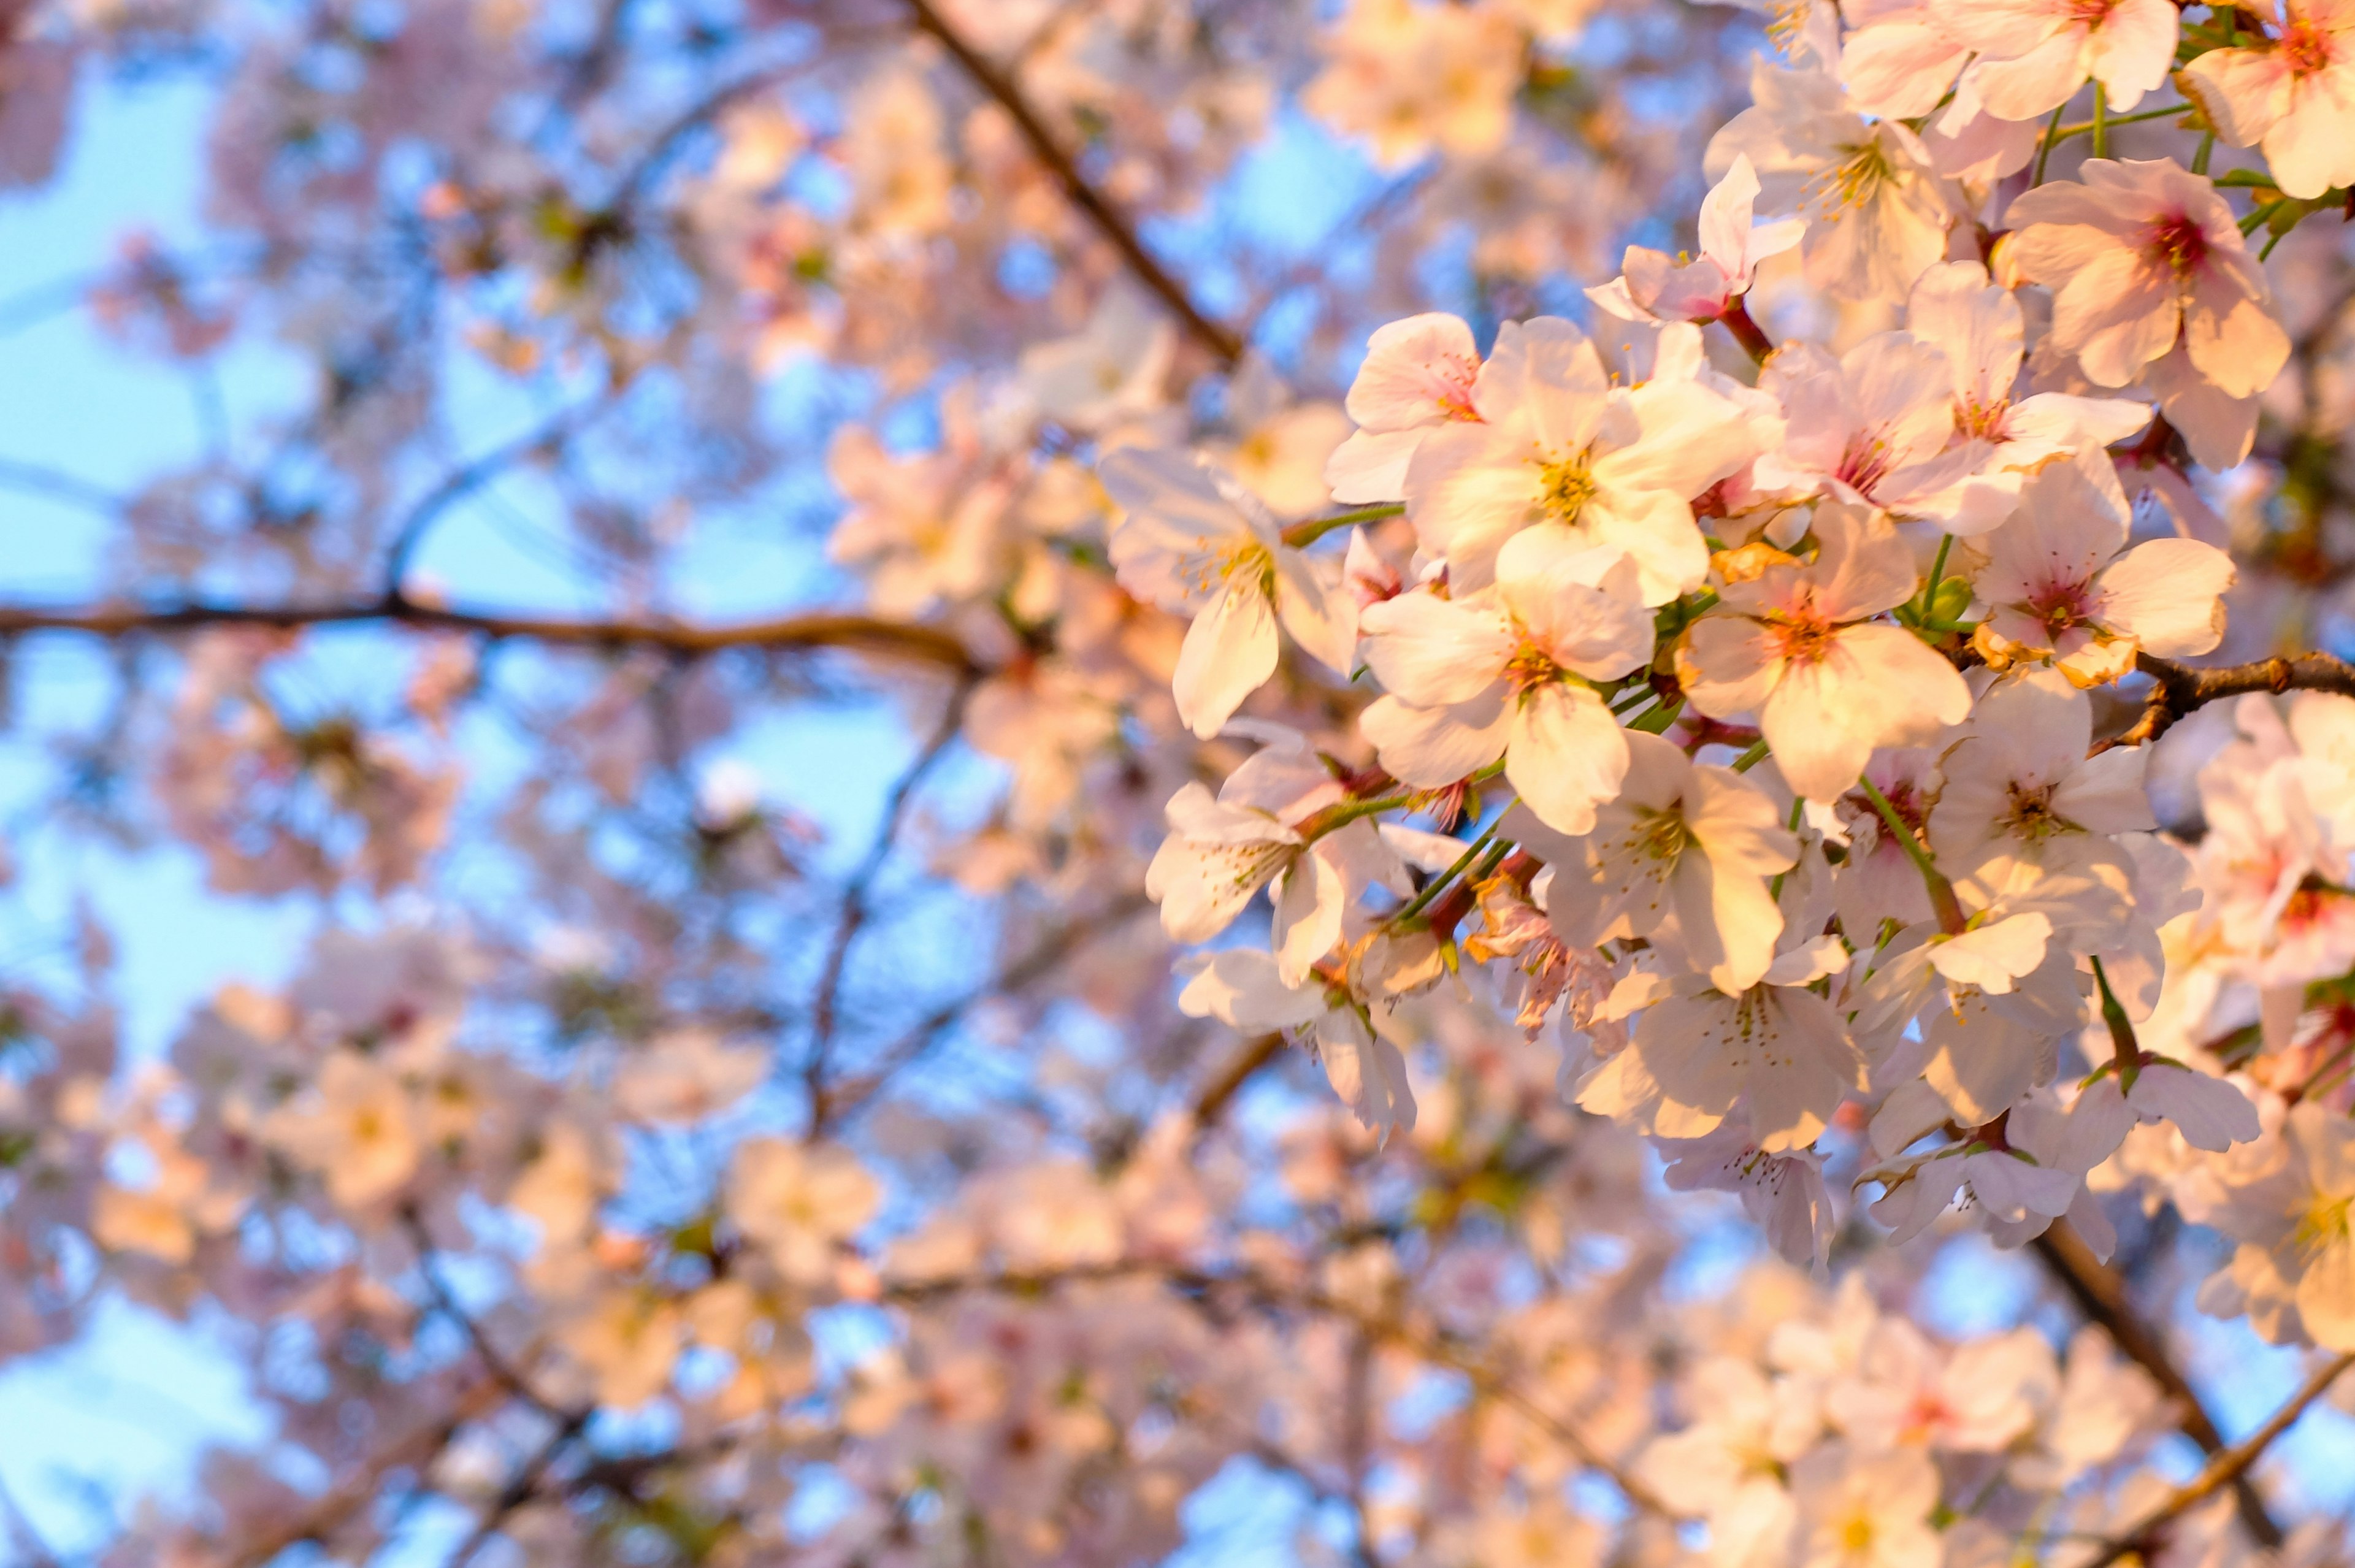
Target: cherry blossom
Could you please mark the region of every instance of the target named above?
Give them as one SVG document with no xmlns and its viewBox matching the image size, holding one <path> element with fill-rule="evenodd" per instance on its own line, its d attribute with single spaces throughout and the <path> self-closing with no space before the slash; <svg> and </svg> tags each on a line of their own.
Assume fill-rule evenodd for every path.
<svg viewBox="0 0 2355 1568">
<path fill-rule="evenodd" d="M 2288 340 L 2272 313 L 2272 294 L 2223 199 L 2203 176 L 2188 173 L 2171 159 L 2119 162 L 2092 158 L 2081 169 L 2083 184 L 2054 183 L 2023 193 L 2007 214 L 2016 231 L 2008 257 L 2022 277 L 2054 290 L 2051 346 L 2074 357 L 2087 376 L 2102 387 L 2126 387 L 2180 343 L 2197 373 L 2230 397 L 2247 397 L 2270 383 L 2289 353 Z"/>
<path fill-rule="evenodd" d="M 2341 5 L 2291 2 L 2285 6 L 2278 34 L 2252 46 L 2206 50 L 2188 63 L 2183 73 L 2186 89 L 2223 137 L 2234 146 L 2262 145 L 2266 163 L 2284 193 L 2301 199 L 2320 197 L 2329 188 L 2355 182 L 2355 147 L 2350 147 L 2350 132 L 2355 130 L 2355 48 L 2346 36 L 2355 29 L 2355 18 Z"/>
<path fill-rule="evenodd" d="M 1636 321 L 1679 320 L 1706 321 L 1720 318 L 1750 286 L 1759 263 L 1796 245 L 1805 229 L 1802 220 L 1788 219 L 1753 225 L 1753 208 L 1762 187 L 1746 155 L 1738 155 L 1701 204 L 1700 218 L 1700 257 L 1673 260 L 1658 251 L 1631 245 L 1624 255 L 1622 278 L 1588 293 L 1593 303 L 1614 315 Z"/>
<path fill-rule="evenodd" d="M 1836 504 L 1817 507 L 1811 528 L 1819 543 L 1813 561 L 1784 558 L 1746 581 L 1726 584 L 1719 608 L 1696 622 L 1677 651 L 1678 680 L 1700 711 L 1723 719 L 1755 710 L 1785 778 L 1804 795 L 1828 802 L 1853 785 L 1875 747 L 1912 745 L 1933 740 L 1970 713 L 1971 694 L 1950 665 L 1905 630 L 1872 618 L 1913 597 L 1917 584 L 1911 551 L 1882 517 L 1860 506 Z"/>
<path fill-rule="evenodd" d="M 1593 344 L 1574 326 L 1555 317 L 1504 328 L 1471 390 L 1476 421 L 1446 424 L 1423 435 L 1407 472 L 1407 508 L 1427 553 L 1446 558 L 1454 591 L 1468 593 L 1496 580 L 1498 550 L 1520 530 L 1537 526 L 1568 535 L 1582 544 L 1622 552 L 1636 563 L 1646 604 L 1658 604 L 1697 585 L 1706 571 L 1707 549 L 1694 522 L 1689 500 L 1749 460 L 1750 426 L 1734 402 L 1698 381 L 1651 382 L 1629 391 L 1612 388 Z"/>
<path fill-rule="evenodd" d="M 1348 670 L 1355 639 L 1355 608 L 1341 592 L 1334 562 L 1305 556 L 1286 544 L 1265 507 L 1222 475 L 1167 451 L 1130 450 L 1106 460 L 1104 482 L 1128 513 L 1113 533 L 1112 550 L 1125 587 L 1159 603 L 1196 610 L 1178 667 L 1176 688 L 1182 721 L 1204 739 L 1218 732 L 1241 702 L 1275 672 L 1279 622 L 1300 646 L 1339 674 Z"/>
<path fill-rule="evenodd" d="M 1627 741 L 1593 683 L 1622 677 L 1645 659 L 1652 639 L 1636 561 L 1609 549 L 1585 549 L 1564 530 L 1548 528 L 1521 535 L 1507 544 L 1488 602 L 1409 592 L 1368 608 L 1363 624 L 1367 665 L 1391 690 L 1368 710 L 1363 725 L 1385 768 L 1407 783 L 1433 788 L 1451 784 L 1502 760 L 1506 777 L 1545 825 L 1566 834 L 1588 831 L 1597 805 L 1616 795 L 1628 764 Z"/>
</svg>

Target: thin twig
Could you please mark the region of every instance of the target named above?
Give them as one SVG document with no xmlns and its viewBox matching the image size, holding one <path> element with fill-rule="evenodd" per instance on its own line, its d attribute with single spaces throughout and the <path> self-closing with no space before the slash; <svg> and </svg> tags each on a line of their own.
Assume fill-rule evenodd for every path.
<svg viewBox="0 0 2355 1568">
<path fill-rule="evenodd" d="M 1066 197 L 1119 253 L 1132 273 L 1175 313 L 1188 333 L 1226 367 L 1241 361 L 1245 347 L 1232 329 L 1207 316 L 1195 304 L 1182 284 L 1145 248 L 1133 224 L 1090 182 L 1048 127 L 1016 80 L 980 52 L 950 24 L 931 0 L 906 0 L 919 29 L 939 42 L 968 77 L 1011 118 L 1033 155 L 1060 186 Z"/>
<path fill-rule="evenodd" d="M 390 623 L 427 629 L 605 649 L 645 647 L 691 658 L 736 648 L 801 651 L 837 648 L 855 649 L 970 672 L 977 667 L 961 642 L 941 629 L 849 613 L 816 612 L 756 622 L 708 626 L 664 620 L 567 619 L 462 609 L 388 595 L 328 603 L 244 604 L 190 602 L 161 605 L 122 603 L 57 607 L 0 603 L 0 636 L 44 631 L 77 632 L 104 637 L 170 634 L 240 625 L 290 630 L 313 626 Z"/>
<path fill-rule="evenodd" d="M 2355 696 L 2355 665 L 2327 654 L 2313 652 L 2227 667 L 2194 667 L 2143 654 L 2137 656 L 2137 668 L 2155 681 L 2144 711 L 2130 729 L 2094 748 L 2097 752 L 2117 745 L 2139 745 L 2157 740 L 2186 714 L 2208 703 L 2231 697 L 2256 693 L 2282 694 L 2292 690 L 2312 690 Z"/>
<path fill-rule="evenodd" d="M 2213 1456 L 2225 1451 L 2225 1441 L 2200 1400 L 2155 1330 L 2143 1320 L 2127 1297 L 2125 1282 L 2117 1273 L 2101 1262 L 2064 1221 L 2057 1221 L 2032 1243 L 2040 1257 L 2089 1320 L 2102 1327 L 2120 1351 L 2149 1373 L 2177 1410 L 2176 1425 L 2206 1453 Z M 2226 1478 L 2233 1485 L 2241 1517 L 2250 1535 L 2264 1547 L 2279 1546 L 2285 1534 L 2254 1486 L 2237 1472 Z"/>
<path fill-rule="evenodd" d="M 2322 1365 L 2275 1414 L 2241 1444 L 2217 1453 L 2198 1477 L 2172 1493 L 2158 1508 L 2115 1538 L 2083 1568 L 2105 1568 L 2129 1553 L 2147 1552 L 2155 1533 L 2227 1485 L 2244 1486 L 2247 1472 L 2277 1437 L 2286 1431 L 2355 1363 L 2355 1352 L 2343 1352 Z"/>
<path fill-rule="evenodd" d="M 871 1070 L 844 1083 L 825 1106 L 828 1125 L 839 1124 L 863 1107 L 895 1074 L 919 1060 L 963 1018 L 987 998 L 1017 991 L 1040 978 L 1074 952 L 1094 939 L 1114 933 L 1123 922 L 1152 903 L 1141 891 L 1132 891 L 1103 910 L 1074 919 L 1038 943 L 1023 957 L 1001 970 L 993 979 L 941 1007 L 902 1033 Z"/>
<path fill-rule="evenodd" d="M 914 793 L 958 736 L 975 681 L 970 677 L 959 681 L 949 699 L 934 733 L 891 787 L 873 843 L 847 884 L 841 912 L 823 965 L 811 1010 L 811 1043 L 804 1074 L 814 1135 L 827 1122 L 826 1072 L 837 1028 L 841 988 L 851 948 L 871 915 L 872 889 L 897 846 Z"/>
<path fill-rule="evenodd" d="M 409 565 L 433 523 L 450 508 L 523 460 L 556 451 L 606 405 L 602 395 L 570 407 L 531 431 L 454 469 L 431 489 L 394 526 L 387 551 L 384 579 L 388 597 L 400 597 Z"/>
</svg>

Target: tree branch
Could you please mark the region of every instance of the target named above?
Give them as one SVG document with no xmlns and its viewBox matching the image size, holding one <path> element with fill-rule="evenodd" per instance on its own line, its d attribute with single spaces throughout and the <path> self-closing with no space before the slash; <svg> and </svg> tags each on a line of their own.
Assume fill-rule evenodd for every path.
<svg viewBox="0 0 2355 1568">
<path fill-rule="evenodd" d="M 2243 1443 L 2218 1453 L 2198 1477 L 2172 1493 L 2163 1504 L 2123 1533 L 2113 1537 L 2083 1568 L 2105 1568 L 2129 1553 L 2147 1552 L 2154 1534 L 2225 1486 L 2246 1487 L 2246 1473 L 2276 1438 L 2355 1363 L 2355 1351 L 2339 1354 L 2315 1371 L 2294 1395 Z"/>
<path fill-rule="evenodd" d="M 2142 654 L 2137 656 L 2137 669 L 2152 677 L 2155 683 L 2142 714 L 2131 728 L 2094 750 L 2105 750 L 2114 745 L 2140 745 L 2156 740 L 2186 714 L 2208 703 L 2231 697 L 2262 692 L 2278 694 L 2293 690 L 2318 690 L 2355 697 L 2355 666 L 2328 654 L 2313 652 L 2228 667 L 2195 667 Z"/>
<path fill-rule="evenodd" d="M 926 663 L 969 675 L 979 668 L 961 642 L 941 629 L 847 613 L 815 612 L 758 622 L 705 625 L 663 620 L 565 619 L 467 610 L 425 603 L 394 593 L 375 598 L 319 604 L 227 604 L 200 602 L 162 605 L 126 603 L 73 607 L 0 604 L 0 637 L 42 631 L 77 632 L 109 638 L 240 626 L 282 629 L 375 623 L 399 624 L 417 628 L 607 649 L 644 647 L 694 658 L 738 647 L 797 652 L 840 648 Z"/>
<path fill-rule="evenodd" d="M 922 1057 L 957 1022 L 986 998 L 1016 991 L 1034 982 L 1088 943 L 1115 931 L 1123 921 L 1152 905 L 1140 891 L 1132 891 L 1101 911 L 1073 919 L 1041 939 L 1020 959 L 1004 967 L 993 979 L 939 1008 L 902 1033 L 871 1069 L 842 1084 L 822 1105 L 814 1104 L 810 1137 L 815 1137 L 854 1115 L 887 1085 L 892 1076 Z"/>
<path fill-rule="evenodd" d="M 804 1072 L 813 1129 L 824 1127 L 827 1118 L 826 1072 L 836 1031 L 842 984 L 851 948 L 871 915 L 872 889 L 895 848 L 915 791 L 960 733 L 974 679 L 961 679 L 946 704 L 935 732 L 892 786 L 874 840 L 847 885 L 840 915 L 822 968 L 812 1008 L 811 1043 Z"/>
<path fill-rule="evenodd" d="M 1016 80 L 977 50 L 943 16 L 931 0 L 907 0 L 918 28 L 939 42 L 976 85 L 1008 114 L 1035 156 L 1061 187 L 1066 197 L 1119 253 L 1131 272 L 1177 315 L 1188 332 L 1227 368 L 1240 362 L 1245 347 L 1232 329 L 1204 315 L 1178 280 L 1144 247 L 1133 225 L 1091 184 L 1044 123 Z"/>
<path fill-rule="evenodd" d="M 2105 1329 L 2120 1351 L 2146 1370 L 2178 1410 L 2177 1426 L 2210 1456 L 2227 1451 L 2221 1432 L 2157 1333 L 2144 1322 L 2128 1299 L 2122 1277 L 2094 1256 L 2065 1221 L 2057 1221 L 2032 1243 L 2036 1252 L 2088 1319 Z M 2247 1466 L 2220 1479 L 2232 1484 L 2241 1517 L 2250 1535 L 2265 1547 L 2276 1547 L 2284 1541 L 2284 1531 L 2271 1515 L 2263 1498 L 2243 1474 Z"/>
</svg>

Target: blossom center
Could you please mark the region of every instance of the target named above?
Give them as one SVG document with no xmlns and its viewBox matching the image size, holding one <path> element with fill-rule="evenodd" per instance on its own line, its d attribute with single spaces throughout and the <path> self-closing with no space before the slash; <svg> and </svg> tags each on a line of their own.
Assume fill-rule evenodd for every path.
<svg viewBox="0 0 2355 1568">
<path fill-rule="evenodd" d="M 1833 219 L 1844 211 L 1866 204 L 1894 174 L 1878 138 L 1860 144 L 1840 144 L 1832 149 L 1841 159 L 1811 177 L 1803 189 L 1803 199 L 1817 208 L 1823 219 Z"/>
<path fill-rule="evenodd" d="M 1851 436 L 1834 476 L 1861 495 L 1869 496 L 1893 466 L 1894 454 L 1887 440 L 1879 432 L 1860 432 Z"/>
<path fill-rule="evenodd" d="M 2208 250 L 2208 238 L 2200 225 L 2186 214 L 2177 213 L 2154 222 L 2145 234 L 2144 254 L 2150 260 L 2168 268 L 2179 279 L 2187 278 L 2202 267 Z"/>
<path fill-rule="evenodd" d="M 1843 1523 L 1839 1538 L 1843 1552 L 1852 1555 L 1860 1555 L 1869 1551 L 1872 1544 L 1875 1533 L 1872 1520 L 1867 1516 L 1859 1514 L 1851 1517 Z"/>
<path fill-rule="evenodd" d="M 1180 578 L 1192 592 L 1204 594 L 1242 574 L 1255 582 L 1265 596 L 1273 598 L 1275 569 L 1273 558 L 1267 547 L 1254 539 L 1241 538 L 1191 557 L 1181 570 Z"/>
<path fill-rule="evenodd" d="M 1540 464 L 1542 507 L 1556 520 L 1566 524 L 1574 523 L 1584 506 L 1592 499 L 1597 488 L 1584 452 Z"/>
<path fill-rule="evenodd" d="M 2009 786 L 2009 808 L 2004 822 L 2013 834 L 2032 840 L 2040 840 L 2070 830 L 2074 827 L 2053 809 L 2054 784 L 2033 785 L 2015 779 Z"/>
<path fill-rule="evenodd" d="M 1811 609 L 1776 618 L 1769 626 L 1778 656 L 1788 662 L 1811 665 L 1821 662 L 1828 654 L 1838 629 L 1828 618 Z"/>
<path fill-rule="evenodd" d="M 1957 432 L 1966 437 L 2000 441 L 2007 433 L 2010 403 L 2009 399 L 1998 397 L 1993 402 L 1983 404 L 1970 398 L 1956 399 L 1954 416 Z"/>
<path fill-rule="evenodd" d="M 2069 8 L 2070 20 L 2076 25 L 2090 29 L 2096 29 L 2103 26 L 2117 4 L 2117 0 L 2073 0 Z"/>
<path fill-rule="evenodd" d="M 1449 356 L 1435 369 L 1438 385 L 1433 398 L 1443 416 L 1450 421 L 1474 421 L 1481 418 L 1472 402 L 1472 392 L 1479 368 L 1477 361 Z"/>
<path fill-rule="evenodd" d="M 2280 42 L 2281 54 L 2294 78 L 2309 76 L 2328 69 L 2332 62 L 2329 36 L 2307 19 L 2300 18 L 2286 30 Z"/>
<path fill-rule="evenodd" d="M 2041 624 L 2049 636 L 2055 637 L 2086 622 L 2085 584 L 2072 582 L 2051 582 L 2038 591 L 2026 605 L 2028 612 Z"/>
<path fill-rule="evenodd" d="M 1659 862 L 1671 861 L 1681 856 L 1693 841 L 1690 827 L 1678 811 L 1646 812 L 1639 810 L 1636 814 L 1636 829 L 1630 839 L 1632 848 L 1642 857 Z"/>
<path fill-rule="evenodd" d="M 2355 1197 L 2342 1196 L 2337 1197 L 2318 1193 L 2297 1224 L 2296 1238 L 2309 1251 L 2318 1252 L 2348 1240 L 2350 1232 L 2350 1208 L 2355 1206 Z"/>
<path fill-rule="evenodd" d="M 1549 652 L 1525 637 L 1512 654 L 1506 667 L 1506 676 L 1515 692 L 1519 694 L 1562 678 L 1564 671 Z"/>
<path fill-rule="evenodd" d="M 1201 847 L 1206 881 L 1215 884 L 1224 875 L 1233 889 L 1255 888 L 1269 879 L 1277 864 L 1294 853 L 1297 847 L 1287 843 L 1262 841 L 1230 845 L 1206 844 Z"/>
</svg>

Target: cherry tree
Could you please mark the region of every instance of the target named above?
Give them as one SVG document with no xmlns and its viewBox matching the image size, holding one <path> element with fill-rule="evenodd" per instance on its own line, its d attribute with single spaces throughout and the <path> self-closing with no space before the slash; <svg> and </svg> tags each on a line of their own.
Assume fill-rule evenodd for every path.
<svg viewBox="0 0 2355 1568">
<path fill-rule="evenodd" d="M 1115 1564 L 1216 1552 L 1217 1489 L 1253 1477 L 1293 1500 L 1283 1552 L 1371 1567 L 2318 1568 L 2350 1561 L 2344 1487 L 2276 1442 L 2296 1427 L 2345 1464 L 2355 1325 L 2355 479 L 2340 441 L 2355 416 L 2355 27 L 2330 8 L 1998 0 L 1722 7 L 1663 0 L 759 0 L 753 4 L 74 0 L 0 25 L 0 181 L 55 180 L 105 80 L 187 80 L 206 107 L 200 240 L 129 234 L 103 267 L 10 309 L 75 313 L 205 410 L 202 450 L 152 472 L 92 475 L 0 443 L 0 489 L 97 529 L 101 578 L 79 599 L 7 586 L 8 744 L 39 782 L 18 832 L 195 864 L 213 901 L 293 912 L 308 933 L 280 982 L 226 981 L 153 1051 L 133 1048 L 105 924 L 4 889 L 48 944 L 0 978 L 0 1346 L 12 1360 L 90 1342 L 112 1303 L 197 1325 L 268 1416 L 265 1439 L 208 1448 L 187 1495 L 113 1497 L 72 1542 L 0 1509 L 27 1561 L 249 1568 L 314 1562 Z M 1956 1328 L 1965 1270 L 2028 1282 L 2000 1323 Z M 221 396 L 258 359 L 283 396 Z"/>
</svg>

